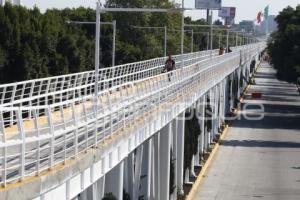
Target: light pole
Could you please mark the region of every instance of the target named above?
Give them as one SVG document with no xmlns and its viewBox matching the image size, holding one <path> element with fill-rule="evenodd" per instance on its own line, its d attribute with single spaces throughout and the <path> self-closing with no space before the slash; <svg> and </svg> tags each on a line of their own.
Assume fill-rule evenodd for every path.
<svg viewBox="0 0 300 200">
<path fill-rule="evenodd" d="M 182 12 L 181 27 L 181 68 L 183 68 L 184 64 L 183 53 L 184 55 L 184 25 L 185 27 L 184 18 L 184 0 L 182 0 Z"/>
<path fill-rule="evenodd" d="M 229 29 L 227 29 L 226 40 L 226 52 L 228 52 L 229 46 Z"/>
<path fill-rule="evenodd" d="M 164 26 L 164 39 L 165 37 L 164 44 L 164 55 L 166 58 L 167 54 L 167 26 Z"/>
<path fill-rule="evenodd" d="M 195 31 L 191 30 L 191 53 L 193 53 L 193 49 L 194 39 L 194 32 Z"/>
<path fill-rule="evenodd" d="M 209 40 L 210 36 L 209 32 L 207 32 L 207 52 L 209 49 Z"/>
<path fill-rule="evenodd" d="M 167 54 L 167 38 L 168 40 L 167 35 L 167 26 L 159 27 L 149 27 L 151 26 L 146 27 L 136 26 L 132 26 L 133 28 L 144 29 L 164 29 L 164 55 L 166 58 Z"/>
<path fill-rule="evenodd" d="M 116 20 L 113 20 L 112 24 L 113 26 L 113 39 L 112 54 L 112 65 L 114 68 L 115 64 L 115 46 L 116 42 L 115 44 L 116 40 Z"/>
<path fill-rule="evenodd" d="M 94 106 L 94 111 L 96 119 L 97 119 L 98 103 L 98 99 L 99 81 L 99 70 L 100 62 L 99 58 L 100 54 L 100 28 L 101 13 L 100 15 L 101 5 L 99 0 L 96 4 L 97 5 L 96 14 L 96 30 L 95 49 L 95 87 Z M 98 142 L 97 135 L 97 125 L 95 125 L 95 147 L 97 144 L 97 140 Z"/>
</svg>

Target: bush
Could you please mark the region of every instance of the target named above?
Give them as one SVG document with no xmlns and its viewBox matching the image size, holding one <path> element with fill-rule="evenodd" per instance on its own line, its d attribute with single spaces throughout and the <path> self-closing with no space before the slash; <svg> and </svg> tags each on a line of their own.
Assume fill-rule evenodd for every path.
<svg viewBox="0 0 300 200">
<path fill-rule="evenodd" d="M 111 193 L 106 193 L 102 199 L 103 200 L 117 200 L 117 198 Z"/>
</svg>

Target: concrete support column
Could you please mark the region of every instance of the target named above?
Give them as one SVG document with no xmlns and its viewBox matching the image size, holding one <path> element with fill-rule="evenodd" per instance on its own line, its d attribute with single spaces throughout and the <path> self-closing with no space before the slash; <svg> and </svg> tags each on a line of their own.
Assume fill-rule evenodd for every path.
<svg viewBox="0 0 300 200">
<path fill-rule="evenodd" d="M 124 159 L 124 186 L 125 192 L 129 194 L 131 198 L 132 196 L 133 198 L 133 183 L 134 177 L 133 179 L 134 169 L 134 165 L 133 163 L 134 159 L 134 155 L 135 154 L 131 153 Z"/>
<path fill-rule="evenodd" d="M 206 99 L 204 94 L 200 99 L 199 101 L 199 105 L 200 103 L 198 110 L 199 108 L 198 117 L 199 117 L 198 120 L 200 127 L 201 134 L 200 137 L 200 151 L 201 157 L 200 161 L 202 160 L 204 152 L 205 152 L 205 134 L 205 107 Z"/>
<path fill-rule="evenodd" d="M 227 101 L 227 97 L 228 99 L 226 92 L 227 94 L 227 78 L 226 78 L 222 81 L 222 85 L 221 96 L 222 106 L 221 110 L 222 114 L 221 115 L 222 119 L 221 121 L 222 123 L 225 122 L 226 111 L 228 110 L 226 110 L 227 104 L 226 106 Z"/>
<path fill-rule="evenodd" d="M 200 127 L 200 131 L 199 135 L 197 139 L 197 152 L 195 156 L 195 166 L 200 166 L 201 162 L 202 147 L 201 144 L 201 126 L 199 122 L 200 122 L 200 119 L 199 118 L 201 117 L 200 110 L 201 105 L 201 101 L 199 98 L 196 103 L 196 109 L 194 114 L 195 114 L 198 120 L 198 123 Z"/>
<path fill-rule="evenodd" d="M 94 192 L 93 199 L 95 196 L 95 200 L 102 200 L 103 196 L 104 198 L 105 186 L 105 176 L 102 177 L 94 184 L 93 189 L 94 187 L 93 194 Z"/>
<path fill-rule="evenodd" d="M 204 152 L 207 152 L 209 147 L 210 142 L 209 141 L 210 134 L 209 133 L 207 130 L 207 124 L 205 124 L 206 122 L 206 110 L 207 102 L 207 98 L 209 94 L 204 94 L 204 105 L 203 103 L 204 109 Z"/>
<path fill-rule="evenodd" d="M 229 76 L 225 78 L 224 83 L 224 115 L 227 116 L 227 115 L 230 111 L 230 86 L 229 82 L 230 80 L 230 76 Z"/>
<path fill-rule="evenodd" d="M 151 186 L 152 168 L 151 170 L 152 162 L 152 155 L 151 157 L 152 149 L 152 141 L 151 137 L 148 141 L 143 144 L 144 147 L 143 148 L 142 167 L 141 178 L 140 182 L 141 188 L 140 194 L 142 197 L 143 195 L 145 199 L 150 199 Z"/>
<path fill-rule="evenodd" d="M 220 92 L 220 84 L 218 84 L 215 86 L 214 97 L 215 97 L 214 100 L 215 100 L 214 103 L 215 110 L 214 111 L 214 115 L 213 119 L 215 123 L 214 124 L 214 135 L 213 139 L 216 139 L 216 137 L 219 133 L 219 131 L 218 131 L 220 126 L 219 125 L 219 113 L 220 115 L 219 110 L 220 100 L 219 96 Z"/>
<path fill-rule="evenodd" d="M 234 97 L 235 99 L 234 92 L 236 91 L 233 91 L 234 74 L 236 73 L 233 72 L 230 76 L 230 109 L 234 108 Z"/>
<path fill-rule="evenodd" d="M 169 194 L 170 174 L 170 151 L 171 139 L 172 123 L 168 123 L 165 127 L 161 129 L 160 134 L 160 154 L 161 160 L 159 169 L 160 171 L 160 200 L 168 200 L 169 198 Z"/>
<path fill-rule="evenodd" d="M 241 68 L 239 68 L 236 70 L 237 74 L 237 78 L 238 84 L 237 82 L 238 85 L 237 90 L 237 94 L 236 98 L 239 99 L 241 95 L 241 89 L 242 85 L 240 84 L 241 74 Z"/>
<path fill-rule="evenodd" d="M 136 149 L 135 159 L 134 162 L 134 172 L 133 189 L 133 199 L 138 199 L 140 193 L 139 188 L 140 190 L 141 173 L 142 164 L 142 160 L 144 148 L 143 144 Z"/>
<path fill-rule="evenodd" d="M 223 122 L 224 106 L 224 80 L 222 80 L 219 85 L 220 85 L 219 92 L 219 114 L 218 118 L 219 124 L 218 124 L 220 128 Z"/>
<path fill-rule="evenodd" d="M 123 181 L 124 163 L 122 160 L 118 165 L 114 167 L 111 171 L 106 174 L 105 181 L 105 193 L 112 193 L 118 200 L 122 200 L 123 198 Z"/>
<path fill-rule="evenodd" d="M 160 178 L 160 160 L 161 162 L 160 155 L 160 132 L 159 132 L 154 135 L 153 156 L 153 162 L 154 168 L 153 166 L 154 172 L 153 181 L 154 185 L 153 190 L 153 195 L 152 199 L 159 200 L 160 198 Z"/>
<path fill-rule="evenodd" d="M 214 119 L 215 109 L 215 105 L 214 107 L 215 100 L 214 93 L 215 87 L 213 88 L 209 91 L 210 104 L 212 111 L 211 116 L 212 124 L 212 128 L 210 132 L 208 133 L 209 135 L 209 146 L 212 143 L 214 135 L 215 123 Z"/>
<path fill-rule="evenodd" d="M 177 146 L 176 153 L 177 157 L 176 162 L 176 169 L 177 179 L 176 181 L 177 185 L 178 190 L 179 188 L 179 193 L 181 194 L 185 193 L 183 191 L 183 187 L 184 165 L 184 139 L 185 121 L 185 112 L 184 112 L 178 116 L 177 121 Z"/>
<path fill-rule="evenodd" d="M 88 198 L 87 193 L 88 195 L 87 190 L 85 190 L 81 192 L 78 197 L 78 200 L 88 200 Z"/>
<path fill-rule="evenodd" d="M 175 117 L 177 118 L 173 120 L 172 125 L 172 135 L 171 133 L 172 141 L 172 154 L 171 156 L 174 163 L 174 182 L 177 189 L 177 182 L 178 176 L 177 171 L 178 167 L 177 158 L 178 158 L 177 153 L 178 145 L 177 141 L 178 141 L 177 135 L 178 131 L 178 117 Z M 177 191 L 176 188 L 173 196 L 176 200 L 177 198 Z"/>
</svg>

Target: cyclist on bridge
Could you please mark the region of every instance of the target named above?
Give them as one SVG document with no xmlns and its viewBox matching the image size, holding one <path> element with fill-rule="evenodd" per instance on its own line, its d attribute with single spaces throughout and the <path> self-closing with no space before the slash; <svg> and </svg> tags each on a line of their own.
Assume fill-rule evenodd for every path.
<svg viewBox="0 0 300 200">
<path fill-rule="evenodd" d="M 168 72 L 172 71 L 176 69 L 175 65 L 175 61 L 172 59 L 172 55 L 169 55 L 168 58 L 165 63 L 165 68 L 164 66 L 163 72 Z M 169 81 L 171 81 L 171 79 L 172 73 L 169 73 L 168 76 Z"/>
</svg>

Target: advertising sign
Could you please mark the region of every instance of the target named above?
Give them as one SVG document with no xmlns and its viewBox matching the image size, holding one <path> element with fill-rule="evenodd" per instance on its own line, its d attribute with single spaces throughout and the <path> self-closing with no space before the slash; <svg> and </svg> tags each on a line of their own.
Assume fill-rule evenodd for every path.
<svg viewBox="0 0 300 200">
<path fill-rule="evenodd" d="M 213 9 L 217 10 L 221 9 L 222 0 L 195 0 L 195 8 L 198 9 Z"/>
<path fill-rule="evenodd" d="M 221 10 L 219 10 L 218 16 L 224 18 L 228 17 L 233 18 L 235 18 L 236 8 L 234 7 L 222 7 Z"/>
</svg>

